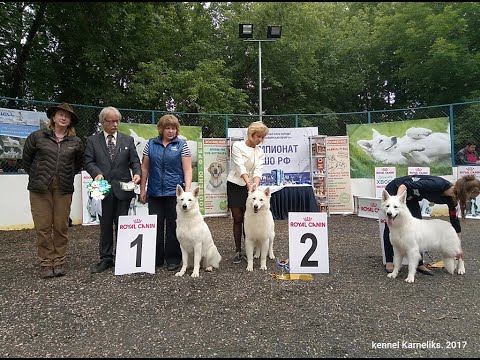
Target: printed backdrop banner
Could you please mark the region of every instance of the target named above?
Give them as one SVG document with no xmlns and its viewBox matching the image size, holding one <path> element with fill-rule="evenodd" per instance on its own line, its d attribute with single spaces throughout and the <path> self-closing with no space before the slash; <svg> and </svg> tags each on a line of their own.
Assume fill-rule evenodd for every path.
<svg viewBox="0 0 480 360">
<path fill-rule="evenodd" d="M 0 159 L 7 158 L 14 158 L 21 159 L 22 157 L 24 143 L 27 136 L 32 132 L 39 129 L 42 126 L 46 126 L 48 119 L 45 112 L 28 111 L 0 108 Z"/>
<path fill-rule="evenodd" d="M 378 198 L 382 198 L 382 194 L 384 189 L 385 189 L 386 185 L 396 178 L 396 167 L 375 167 L 375 196 Z"/>
<path fill-rule="evenodd" d="M 330 214 L 349 213 L 353 213 L 354 209 L 352 192 L 351 191 L 350 168 L 348 138 L 347 136 L 329 136 L 326 139 L 327 173 L 328 203 Z"/>
<path fill-rule="evenodd" d="M 270 128 L 268 134 L 265 138 L 261 146 L 265 153 L 265 160 L 261 185 L 266 186 L 290 184 L 310 184 L 310 159 L 309 136 L 318 135 L 318 127 L 306 127 L 304 128 Z M 247 139 L 247 128 L 228 128 L 228 137 Z M 277 173 L 283 173 L 283 181 L 279 184 Z"/>
<path fill-rule="evenodd" d="M 353 124 L 347 125 L 347 134 L 349 138 L 349 143 L 352 169 L 351 178 L 371 178 L 375 167 L 396 166 L 398 174 L 407 174 L 407 166 L 429 166 L 432 175 L 447 175 L 452 174 L 451 157 L 450 130 L 448 117 L 440 118 L 363 124 Z"/>
<path fill-rule="evenodd" d="M 227 216 L 227 190 L 226 185 L 227 171 L 227 140 L 223 138 L 198 139 L 198 182 L 200 189 L 199 204 L 202 215 L 209 216 Z"/>
</svg>

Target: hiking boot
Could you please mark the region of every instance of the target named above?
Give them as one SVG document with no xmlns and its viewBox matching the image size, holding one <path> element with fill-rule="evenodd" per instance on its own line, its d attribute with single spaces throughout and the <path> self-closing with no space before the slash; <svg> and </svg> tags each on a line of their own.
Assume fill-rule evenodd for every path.
<svg viewBox="0 0 480 360">
<path fill-rule="evenodd" d="M 40 270 L 40 277 L 43 279 L 50 278 L 54 277 L 54 272 L 52 267 L 42 266 Z"/>
<path fill-rule="evenodd" d="M 241 252 L 236 252 L 234 257 L 233 259 L 233 263 L 237 264 L 241 262 L 242 256 Z"/>
<path fill-rule="evenodd" d="M 60 277 L 66 275 L 66 270 L 64 265 L 58 265 L 53 268 L 54 276 L 56 277 Z"/>
</svg>

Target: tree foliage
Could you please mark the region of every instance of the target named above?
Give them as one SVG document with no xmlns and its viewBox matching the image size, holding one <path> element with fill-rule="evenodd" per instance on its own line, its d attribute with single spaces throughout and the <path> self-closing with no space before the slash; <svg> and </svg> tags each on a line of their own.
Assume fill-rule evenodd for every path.
<svg viewBox="0 0 480 360">
<path fill-rule="evenodd" d="M 262 43 L 262 103 L 265 114 L 349 112 L 446 104 L 474 98 L 480 91 L 480 5 L 473 2 L 422 2 L 412 3 L 390 2 L 338 2 L 332 3 L 278 2 L 165 2 L 120 3 L 4 2 L 0 10 L 0 94 L 7 97 L 86 104 L 190 112 L 235 113 L 258 113 L 259 104 L 258 57 L 258 42 L 243 42 L 238 36 L 238 23 L 254 23 L 254 39 L 265 39 L 267 25 L 282 25 L 282 38 L 275 42 Z"/>
</svg>

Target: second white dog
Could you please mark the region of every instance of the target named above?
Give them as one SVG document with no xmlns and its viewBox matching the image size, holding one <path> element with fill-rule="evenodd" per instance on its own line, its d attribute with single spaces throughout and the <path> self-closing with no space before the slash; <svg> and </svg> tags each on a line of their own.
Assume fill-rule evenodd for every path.
<svg viewBox="0 0 480 360">
<path fill-rule="evenodd" d="M 386 275 L 390 278 L 396 278 L 402 265 L 403 256 L 408 258 L 408 275 L 405 281 L 409 283 L 413 283 L 416 270 L 419 261 L 421 257 L 420 252 L 431 250 L 439 251 L 442 255 L 445 268 L 450 274 L 454 273 L 456 265 L 455 258 L 458 258 L 458 266 L 457 270 L 458 274 L 464 274 L 465 270 L 462 250 L 460 240 L 455 230 L 449 222 L 440 219 L 428 220 L 414 218 L 406 204 L 406 199 L 407 193 L 405 190 L 401 195 L 395 196 L 391 196 L 384 190 L 382 196 L 382 209 L 385 213 L 387 218 L 387 222 L 390 232 L 390 238 L 394 253 L 393 264 L 394 262 L 394 268 L 393 272 Z"/>
<path fill-rule="evenodd" d="M 269 186 L 263 191 L 257 189 L 255 184 L 248 196 L 246 203 L 246 209 L 244 219 L 245 248 L 247 259 L 247 271 L 253 271 L 253 252 L 256 247 L 255 259 L 260 257 L 260 269 L 267 270 L 266 261 L 267 252 L 270 259 L 274 259 L 273 244 L 275 233 L 273 216 L 270 209 L 270 201 L 271 195 Z"/>
<path fill-rule="evenodd" d="M 176 225 L 176 233 L 180 246 L 182 254 L 182 267 L 180 271 L 175 274 L 175 276 L 183 276 L 188 266 L 193 264 L 193 268 L 192 277 L 199 277 L 199 271 L 202 261 L 202 266 L 207 271 L 211 271 L 215 268 L 219 268 L 219 264 L 222 259 L 214 242 L 209 227 L 205 222 L 198 206 L 199 187 L 196 187 L 193 192 L 185 192 L 181 186 L 177 185 L 176 191 L 177 199 L 176 211 L 177 215 Z"/>
</svg>

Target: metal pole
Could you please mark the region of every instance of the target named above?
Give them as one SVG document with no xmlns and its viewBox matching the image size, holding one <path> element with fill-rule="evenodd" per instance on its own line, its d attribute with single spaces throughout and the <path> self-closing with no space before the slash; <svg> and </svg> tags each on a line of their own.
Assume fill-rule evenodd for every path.
<svg viewBox="0 0 480 360">
<path fill-rule="evenodd" d="M 261 67 L 262 69 L 261 62 L 262 57 L 261 48 L 261 41 L 258 41 L 259 49 L 258 48 L 259 58 L 258 62 L 259 70 L 259 118 L 261 122 L 262 120 L 262 78 Z"/>
</svg>

